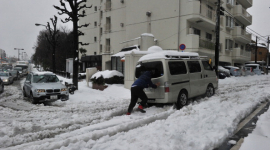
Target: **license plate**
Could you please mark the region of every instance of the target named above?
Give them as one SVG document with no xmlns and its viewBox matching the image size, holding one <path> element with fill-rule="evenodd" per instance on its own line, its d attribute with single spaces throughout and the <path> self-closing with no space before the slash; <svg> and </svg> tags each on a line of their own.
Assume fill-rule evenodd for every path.
<svg viewBox="0 0 270 150">
<path fill-rule="evenodd" d="M 57 99 L 57 95 L 52 95 L 51 94 L 50 99 Z"/>
</svg>

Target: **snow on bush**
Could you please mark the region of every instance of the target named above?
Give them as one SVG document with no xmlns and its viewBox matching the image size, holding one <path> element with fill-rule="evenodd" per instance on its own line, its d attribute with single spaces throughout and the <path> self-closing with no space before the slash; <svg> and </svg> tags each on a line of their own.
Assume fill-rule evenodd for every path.
<svg viewBox="0 0 270 150">
<path fill-rule="evenodd" d="M 115 70 L 106 70 L 104 71 L 99 71 L 93 75 L 92 75 L 91 79 L 96 78 L 96 79 L 100 77 L 101 76 L 103 76 L 104 79 L 109 78 L 113 78 L 111 77 L 118 76 L 123 77 L 123 74 L 122 73 Z"/>
</svg>

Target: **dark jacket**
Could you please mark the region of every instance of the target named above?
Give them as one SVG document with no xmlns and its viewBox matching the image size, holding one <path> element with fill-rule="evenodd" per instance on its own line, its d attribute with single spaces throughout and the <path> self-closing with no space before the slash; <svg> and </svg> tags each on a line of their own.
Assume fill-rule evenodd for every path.
<svg viewBox="0 0 270 150">
<path fill-rule="evenodd" d="M 148 88 L 149 86 L 153 88 L 157 88 L 157 87 L 156 85 L 152 83 L 151 78 L 151 72 L 147 71 L 141 75 L 132 85 L 132 87 L 137 86 L 144 88 Z"/>
</svg>

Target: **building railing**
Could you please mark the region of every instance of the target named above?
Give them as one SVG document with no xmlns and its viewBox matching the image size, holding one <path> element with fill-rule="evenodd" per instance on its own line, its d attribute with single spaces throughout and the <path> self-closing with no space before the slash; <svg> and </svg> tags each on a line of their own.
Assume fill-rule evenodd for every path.
<svg viewBox="0 0 270 150">
<path fill-rule="evenodd" d="M 105 5 L 105 11 L 111 11 L 111 2 L 106 2 Z"/>
<path fill-rule="evenodd" d="M 202 4 L 200 4 L 200 14 L 205 17 L 215 22 L 216 18 L 216 11 L 215 10 L 210 8 L 206 5 Z"/>
<path fill-rule="evenodd" d="M 106 45 L 105 48 L 105 53 L 110 53 L 111 46 L 110 45 Z"/>
<path fill-rule="evenodd" d="M 105 32 L 110 32 L 111 30 L 111 25 L 112 24 L 108 23 L 104 25 Z"/>
<path fill-rule="evenodd" d="M 201 39 L 200 37 L 199 42 L 199 47 L 208 49 L 215 50 L 215 43 L 209 40 Z"/>
</svg>

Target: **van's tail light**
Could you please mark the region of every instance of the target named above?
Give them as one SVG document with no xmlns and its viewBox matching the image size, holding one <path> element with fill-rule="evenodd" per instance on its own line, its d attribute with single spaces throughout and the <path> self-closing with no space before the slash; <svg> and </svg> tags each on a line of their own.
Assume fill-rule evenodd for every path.
<svg viewBox="0 0 270 150">
<path fill-rule="evenodd" d="M 164 88 L 165 92 L 169 92 L 169 86 L 168 82 L 164 82 Z"/>
</svg>

